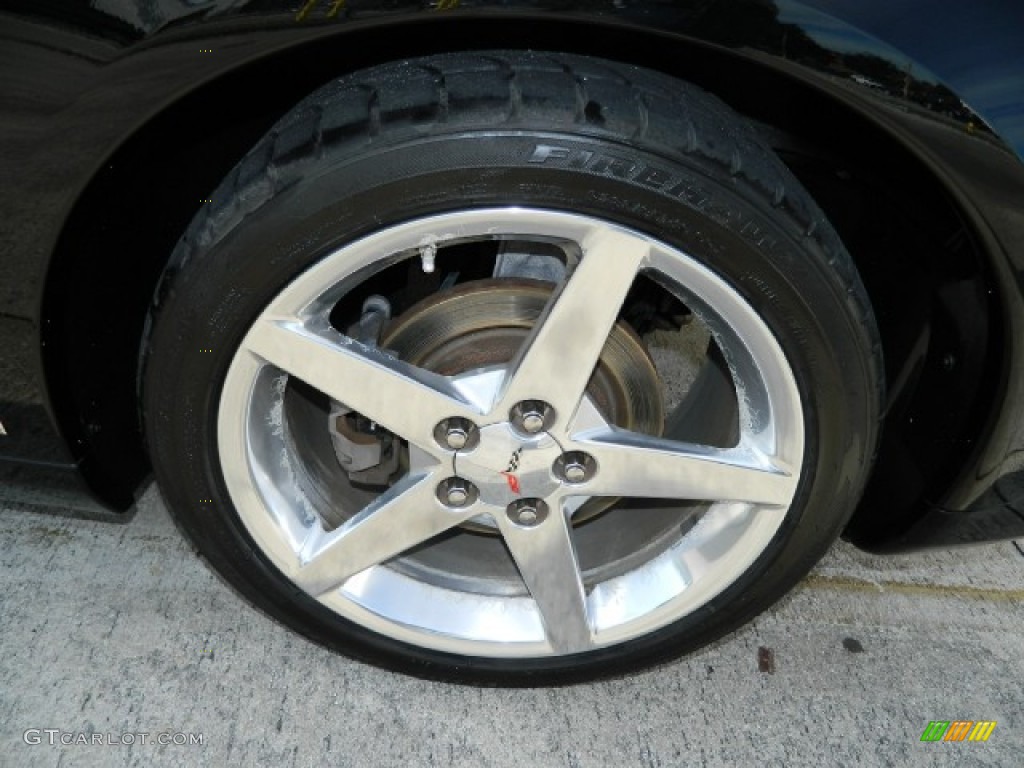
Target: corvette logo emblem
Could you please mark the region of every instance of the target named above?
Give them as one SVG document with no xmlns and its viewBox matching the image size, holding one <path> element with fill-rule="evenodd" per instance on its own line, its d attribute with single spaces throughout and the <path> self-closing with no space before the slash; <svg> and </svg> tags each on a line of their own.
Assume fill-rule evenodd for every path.
<svg viewBox="0 0 1024 768">
<path fill-rule="evenodd" d="M 518 495 L 521 493 L 518 478 L 513 474 L 509 472 L 500 472 L 505 477 L 510 490 L 514 493 Z"/>
<path fill-rule="evenodd" d="M 517 495 L 521 493 L 518 479 L 514 473 L 518 468 L 520 455 L 523 449 L 519 448 L 512 455 L 505 471 L 499 473 L 504 476 L 510 490 Z"/>
</svg>

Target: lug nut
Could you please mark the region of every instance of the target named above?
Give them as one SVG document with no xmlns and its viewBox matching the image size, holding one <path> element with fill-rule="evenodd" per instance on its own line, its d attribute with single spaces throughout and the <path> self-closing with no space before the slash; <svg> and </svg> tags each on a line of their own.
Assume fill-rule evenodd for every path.
<svg viewBox="0 0 1024 768">
<path fill-rule="evenodd" d="M 556 475 L 560 477 L 569 484 L 580 484 L 590 480 L 596 470 L 596 463 L 591 455 L 579 451 L 572 451 L 564 454 L 557 459 L 553 468 Z"/>
<path fill-rule="evenodd" d="M 531 400 L 520 402 L 511 409 L 510 422 L 526 434 L 536 434 L 550 428 L 554 418 L 554 410 L 548 405 L 540 401 Z"/>
<path fill-rule="evenodd" d="M 525 430 L 530 433 L 537 433 L 543 429 L 543 417 L 541 413 L 531 412 L 524 415 L 522 419 L 522 425 Z"/>
<path fill-rule="evenodd" d="M 582 464 L 575 463 L 565 465 L 564 471 L 566 480 L 572 483 L 581 483 L 585 478 L 585 470 Z"/>
<path fill-rule="evenodd" d="M 464 430 L 457 427 L 452 427 L 447 430 L 446 437 L 446 442 L 448 446 L 454 450 L 458 450 L 465 447 L 468 440 L 468 434 Z"/>
<path fill-rule="evenodd" d="M 535 509 L 530 507 L 524 507 L 519 510 L 517 516 L 517 520 L 520 524 L 527 525 L 532 525 L 536 523 L 538 515 Z"/>
<path fill-rule="evenodd" d="M 472 449 L 479 443 L 479 433 L 477 427 L 466 419 L 457 416 L 442 420 L 435 428 L 434 435 L 436 442 L 443 447 L 457 451 L 462 450 L 467 451 Z"/>
<path fill-rule="evenodd" d="M 478 490 L 473 484 L 463 478 L 451 477 L 441 482 L 437 488 L 437 496 L 440 501 L 447 506 L 455 508 L 462 508 L 475 502 L 478 496 Z"/>
<path fill-rule="evenodd" d="M 544 521 L 550 512 L 546 503 L 540 499 L 521 499 L 507 506 L 507 515 L 512 522 L 524 527 L 533 527 Z"/>
</svg>

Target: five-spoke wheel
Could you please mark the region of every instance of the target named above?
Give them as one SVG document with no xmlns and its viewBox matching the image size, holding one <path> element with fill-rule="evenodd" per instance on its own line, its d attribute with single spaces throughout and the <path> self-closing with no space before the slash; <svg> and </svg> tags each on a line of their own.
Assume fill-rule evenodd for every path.
<svg viewBox="0 0 1024 768">
<path fill-rule="evenodd" d="M 219 407 L 218 442 L 228 488 L 245 526 L 278 568 L 305 591 L 339 614 L 401 640 L 449 652 L 475 656 L 529 656 L 577 653 L 644 635 L 691 612 L 736 580 L 772 540 L 796 492 L 803 455 L 803 425 L 799 391 L 784 355 L 769 329 L 738 293 L 687 254 L 634 231 L 576 214 L 521 207 L 447 213 L 399 224 L 336 250 L 283 290 L 256 319 L 228 372 Z M 441 271 L 466 245 L 516 243 L 519 250 L 559 250 L 566 274 L 508 364 L 470 368 L 447 376 L 407 363 L 385 348 L 362 343 L 332 328 L 330 315 L 351 276 L 420 259 L 419 245 L 449 231 L 458 233 L 432 255 Z M 737 432 L 730 445 L 714 446 L 621 429 L 586 393 L 638 274 L 660 285 L 694 311 L 729 361 Z M 294 377 L 409 447 L 403 470 L 376 496 L 347 504 L 339 522 L 301 482 L 318 468 L 298 450 L 300 422 L 287 420 L 289 383 Z M 577 541 L 573 515 L 593 499 L 676 500 L 675 515 L 619 505 L 583 525 L 604 529 L 599 547 Z M 462 559 L 427 569 L 425 551 L 453 546 L 451 533 L 472 520 L 497 532 L 519 575 L 495 557 L 494 541 L 463 531 Z M 614 542 L 622 528 L 648 529 L 648 535 L 621 547 Z M 709 503 L 696 530 L 687 526 L 696 502 Z M 349 500 L 342 495 L 322 500 L 337 507 Z M 445 311 L 458 316 L 461 303 L 453 300 Z"/>
</svg>

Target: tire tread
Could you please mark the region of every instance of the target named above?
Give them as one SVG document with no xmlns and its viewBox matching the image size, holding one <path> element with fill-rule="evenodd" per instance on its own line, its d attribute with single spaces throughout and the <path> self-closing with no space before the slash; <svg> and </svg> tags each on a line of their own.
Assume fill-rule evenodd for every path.
<svg viewBox="0 0 1024 768">
<path fill-rule="evenodd" d="M 210 245 L 229 231 L 239 212 L 231 209 L 241 199 L 247 211 L 258 207 L 284 185 L 294 182 L 325 156 L 451 129 L 520 127 L 539 111 L 557 124 L 604 138 L 630 139 L 659 152 L 687 156 L 722 171 L 755 192 L 766 206 L 789 219 L 794 231 L 815 244 L 836 283 L 836 291 L 859 318 L 866 344 L 872 348 L 878 383 L 882 380 L 881 350 L 870 303 L 853 262 L 821 211 L 754 130 L 716 97 L 698 87 L 650 70 L 576 55 L 509 51 L 484 54 L 464 53 L 435 55 L 421 60 L 387 64 L 337 79 L 304 99 L 255 146 L 212 195 L 212 201 L 193 222 L 170 262 L 177 267 L 191 259 L 192 244 Z M 562 88 L 551 86 L 560 76 L 569 79 Z"/>
</svg>

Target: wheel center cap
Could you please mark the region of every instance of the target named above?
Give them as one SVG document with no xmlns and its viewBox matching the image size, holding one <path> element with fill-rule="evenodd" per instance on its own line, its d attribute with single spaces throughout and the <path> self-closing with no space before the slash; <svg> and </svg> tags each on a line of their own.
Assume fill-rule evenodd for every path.
<svg viewBox="0 0 1024 768">
<path fill-rule="evenodd" d="M 455 468 L 457 474 L 470 480 L 478 487 L 481 501 L 502 508 L 522 498 L 545 498 L 558 489 L 560 482 L 553 472 L 554 461 L 562 454 L 558 443 L 546 433 L 527 437 L 518 432 L 509 423 L 504 422 L 481 428 L 479 444 L 469 453 L 456 453 Z"/>
</svg>

